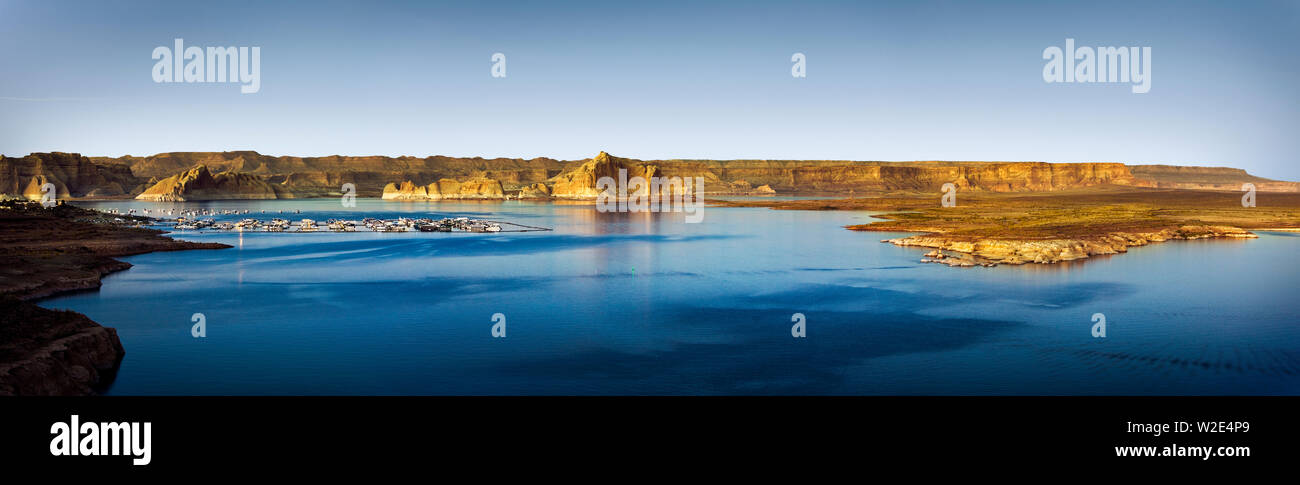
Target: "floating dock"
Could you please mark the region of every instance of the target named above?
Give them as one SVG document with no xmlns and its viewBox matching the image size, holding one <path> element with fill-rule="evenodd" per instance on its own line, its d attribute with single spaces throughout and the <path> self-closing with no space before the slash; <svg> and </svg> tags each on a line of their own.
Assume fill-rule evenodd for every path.
<svg viewBox="0 0 1300 485">
<path fill-rule="evenodd" d="M 412 218 L 380 219 L 368 217 L 360 220 L 329 219 L 322 224 L 315 220 L 306 218 L 296 221 L 278 218 L 265 221 L 254 218 L 246 218 L 236 222 L 217 222 L 211 219 L 193 219 L 181 217 L 177 219 L 160 221 L 160 225 L 180 231 L 196 231 L 200 230 L 249 232 L 452 232 L 491 233 L 549 231 L 553 229 L 501 221 L 475 219 L 464 217 L 433 219 L 429 218 Z"/>
</svg>

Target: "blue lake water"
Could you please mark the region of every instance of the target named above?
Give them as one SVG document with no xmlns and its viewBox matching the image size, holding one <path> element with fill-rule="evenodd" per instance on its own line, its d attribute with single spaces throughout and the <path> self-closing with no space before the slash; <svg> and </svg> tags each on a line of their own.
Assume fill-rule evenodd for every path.
<svg viewBox="0 0 1300 485">
<path fill-rule="evenodd" d="M 156 253 L 124 258 L 136 266 L 106 278 L 102 289 L 44 300 L 42 306 L 75 310 L 116 329 L 127 352 L 109 394 L 382 394 L 1300 394 L 1300 276 L 1296 273 L 1300 236 L 1265 232 L 1257 240 L 1176 241 L 1133 249 L 1130 253 L 1061 265 L 961 269 L 918 262 L 923 251 L 878 242 L 900 234 L 851 232 L 842 226 L 870 221 L 868 213 L 708 207 L 699 224 L 685 224 L 683 214 L 599 213 L 592 206 L 519 202 L 400 202 L 360 199 L 354 209 L 344 209 L 337 199 L 190 203 L 186 207 L 249 208 L 257 218 L 478 217 L 555 228 L 550 232 L 486 234 L 400 233 L 266 233 L 188 232 L 179 238 L 232 244 L 233 249 Z M 113 201 L 81 204 L 122 209 L 183 205 Z M 1093 338 L 1091 316 L 1099 312 L 1107 319 L 1107 338 Z M 207 337 L 191 338 L 191 315 L 205 315 Z M 792 316 L 805 314 L 807 338 L 791 338 Z M 506 339 L 490 335 L 496 312 L 506 316 Z M 303 210 L 289 217 L 273 212 Z"/>
</svg>

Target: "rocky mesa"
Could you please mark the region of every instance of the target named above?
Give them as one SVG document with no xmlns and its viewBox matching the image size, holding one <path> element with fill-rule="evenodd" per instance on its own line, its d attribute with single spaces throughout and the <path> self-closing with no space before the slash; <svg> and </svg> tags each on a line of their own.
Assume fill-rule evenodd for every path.
<svg viewBox="0 0 1300 485">
<path fill-rule="evenodd" d="M 1221 167 L 1204 167 L 1157 165 L 1135 165 L 1130 168 L 1135 177 L 1152 181 L 1155 187 L 1197 190 L 1212 190 L 1241 191 L 1243 184 L 1249 183 L 1255 185 L 1258 191 L 1269 192 L 1300 192 L 1300 182 L 1278 181 L 1254 176 L 1241 169 Z"/>
</svg>

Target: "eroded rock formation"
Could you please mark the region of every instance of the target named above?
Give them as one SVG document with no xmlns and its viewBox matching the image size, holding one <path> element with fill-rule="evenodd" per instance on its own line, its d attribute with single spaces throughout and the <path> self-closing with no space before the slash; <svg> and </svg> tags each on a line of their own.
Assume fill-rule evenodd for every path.
<svg viewBox="0 0 1300 485">
<path fill-rule="evenodd" d="M 92 196 L 101 197 L 125 195 L 143 182 L 131 173 L 128 165 L 120 163 L 95 163 L 91 159 L 75 153 L 35 153 L 19 158 L 0 156 L 0 194 L 39 200 L 42 196 L 41 187 L 46 183 L 54 184 L 59 198 Z"/>
<path fill-rule="evenodd" d="M 286 189 L 277 190 L 259 177 L 250 173 L 222 172 L 213 176 L 205 165 L 199 165 L 185 172 L 163 179 L 136 197 L 136 199 L 158 201 L 189 201 L 235 199 L 267 199 L 290 198 L 291 194 Z"/>
<path fill-rule="evenodd" d="M 430 200 L 453 199 L 502 199 L 505 195 L 502 185 L 499 181 L 485 178 L 475 178 L 461 182 L 454 179 L 445 178 L 426 185 L 418 185 L 409 180 L 398 184 L 389 183 L 383 188 L 382 199 L 399 200 Z"/>
<path fill-rule="evenodd" d="M 601 191 L 597 189 L 597 182 L 604 177 L 609 177 L 613 180 L 619 180 L 621 169 L 626 171 L 625 177 L 629 179 L 636 177 L 648 178 L 660 174 L 655 165 L 637 162 L 629 159 L 614 157 L 602 151 L 576 168 L 552 178 L 551 196 L 563 198 L 596 198 Z M 637 190 L 643 194 L 649 192 L 649 186 Z"/>
<path fill-rule="evenodd" d="M 21 158 L 0 157 L 0 194 L 38 196 L 41 184 L 54 183 L 62 197 L 112 197 L 137 195 L 156 188 L 159 182 L 204 165 L 212 174 L 229 173 L 249 176 L 228 187 L 232 196 L 221 196 L 221 190 L 209 190 L 203 198 L 312 197 L 338 197 L 343 184 L 352 183 L 358 197 L 380 197 L 388 183 L 448 179 L 462 181 L 484 179 L 498 181 L 505 195 L 533 198 L 596 198 L 596 181 L 605 176 L 617 178 L 619 169 L 626 169 L 629 177 L 687 177 L 703 180 L 705 194 L 737 194 L 768 193 L 764 186 L 776 193 L 796 195 L 858 195 L 894 191 L 934 191 L 951 182 L 964 191 L 1012 192 L 1065 190 L 1104 185 L 1240 191 L 1243 183 L 1254 183 L 1259 191 L 1300 192 L 1300 183 L 1263 179 L 1237 169 L 1110 163 L 956 162 L 939 161 L 891 162 L 818 160 L 644 160 L 616 157 L 603 152 L 590 159 L 563 161 L 547 158 L 521 159 L 502 158 L 347 156 L 308 157 L 270 156 L 251 151 L 223 152 L 175 152 L 142 157 L 90 157 L 61 153 L 37 153 Z M 165 186 L 150 194 L 152 200 L 169 197 Z M 265 182 L 270 189 L 259 188 L 255 181 Z M 455 193 L 444 189 L 439 186 L 439 194 Z"/>
</svg>

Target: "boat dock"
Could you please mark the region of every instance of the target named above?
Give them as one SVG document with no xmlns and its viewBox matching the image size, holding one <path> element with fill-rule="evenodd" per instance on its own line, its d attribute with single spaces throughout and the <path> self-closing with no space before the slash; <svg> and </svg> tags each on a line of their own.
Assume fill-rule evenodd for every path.
<svg viewBox="0 0 1300 485">
<path fill-rule="evenodd" d="M 210 219 L 180 217 L 173 220 L 161 220 L 160 225 L 180 231 L 202 230 L 248 232 L 446 232 L 494 233 L 548 231 L 553 229 L 501 221 L 482 220 L 463 217 L 434 219 L 430 218 L 411 218 L 383 219 L 367 217 L 359 220 L 329 219 L 323 223 L 305 218 L 297 221 L 275 218 L 265 221 L 254 218 L 246 218 L 236 222 L 225 221 L 220 222 Z"/>
</svg>

